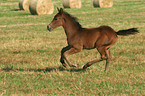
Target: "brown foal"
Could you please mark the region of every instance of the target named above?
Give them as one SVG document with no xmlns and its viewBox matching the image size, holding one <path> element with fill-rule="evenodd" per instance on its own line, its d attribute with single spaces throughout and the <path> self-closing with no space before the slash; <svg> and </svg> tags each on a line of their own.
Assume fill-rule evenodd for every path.
<svg viewBox="0 0 145 96">
<path fill-rule="evenodd" d="M 121 35 L 126 36 L 131 34 L 135 34 L 139 32 L 138 31 L 137 28 L 133 28 L 125 30 L 121 30 L 117 32 L 113 29 L 111 27 L 107 26 L 104 25 L 99 27 L 93 28 L 83 28 L 79 23 L 76 18 L 72 16 L 68 13 L 64 11 L 63 10 L 61 7 L 60 9 L 56 8 L 58 9 L 58 13 L 54 16 L 54 18 L 51 23 L 47 26 L 47 29 L 50 31 L 60 26 L 64 27 L 65 33 L 67 37 L 68 46 L 64 47 L 61 52 L 61 57 L 60 61 L 65 68 L 66 66 L 66 64 L 64 60 L 66 60 L 66 61 L 70 67 L 75 67 L 79 66 L 76 64 L 72 64 L 69 60 L 67 56 L 75 53 L 79 52 L 84 49 L 92 49 L 96 48 L 100 54 L 102 58 L 94 60 L 89 62 L 85 65 L 83 67 L 84 71 L 88 67 L 95 63 L 105 60 L 106 60 L 105 72 L 106 70 L 107 72 L 109 68 L 110 58 L 110 47 L 114 44 L 116 43 L 117 39 L 117 35 Z"/>
</svg>

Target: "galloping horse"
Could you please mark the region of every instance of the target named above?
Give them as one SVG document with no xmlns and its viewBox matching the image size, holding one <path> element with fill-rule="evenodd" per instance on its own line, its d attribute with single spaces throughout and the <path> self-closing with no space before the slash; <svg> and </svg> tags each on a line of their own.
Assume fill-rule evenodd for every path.
<svg viewBox="0 0 145 96">
<path fill-rule="evenodd" d="M 67 37 L 68 46 L 64 47 L 61 52 L 61 56 L 60 61 L 65 68 L 66 66 L 66 64 L 64 60 L 66 60 L 66 61 L 70 67 L 75 67 L 79 66 L 76 64 L 72 64 L 69 60 L 67 56 L 75 53 L 79 52 L 84 49 L 92 49 L 96 48 L 100 54 L 102 58 L 94 60 L 89 62 L 85 65 L 83 67 L 84 71 L 88 67 L 97 62 L 99 62 L 105 60 L 106 60 L 105 72 L 106 70 L 107 72 L 109 68 L 110 58 L 110 47 L 114 44 L 116 43 L 117 39 L 117 35 L 120 35 L 125 36 L 138 33 L 138 32 L 137 28 L 133 28 L 124 30 L 119 30 L 117 33 L 115 30 L 108 26 L 103 25 L 95 28 L 83 28 L 79 23 L 76 18 L 71 15 L 63 10 L 62 8 L 58 9 L 57 7 L 58 12 L 54 17 L 54 18 L 51 23 L 47 26 L 47 29 L 50 31 L 60 26 L 62 26 L 64 29 L 65 33 Z"/>
</svg>

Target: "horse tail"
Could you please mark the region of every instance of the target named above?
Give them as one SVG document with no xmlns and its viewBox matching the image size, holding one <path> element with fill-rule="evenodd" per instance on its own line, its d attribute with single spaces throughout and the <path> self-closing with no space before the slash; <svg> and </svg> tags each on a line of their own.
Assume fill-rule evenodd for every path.
<svg viewBox="0 0 145 96">
<path fill-rule="evenodd" d="M 138 29 L 136 28 L 129 28 L 131 29 L 122 30 L 118 30 L 120 31 L 116 32 L 117 35 L 128 36 L 129 35 L 133 35 L 139 33 Z"/>
</svg>

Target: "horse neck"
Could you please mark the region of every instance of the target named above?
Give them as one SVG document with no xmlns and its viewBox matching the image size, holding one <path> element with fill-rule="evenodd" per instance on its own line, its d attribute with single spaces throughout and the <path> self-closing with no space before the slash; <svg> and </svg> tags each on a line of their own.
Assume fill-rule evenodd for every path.
<svg viewBox="0 0 145 96">
<path fill-rule="evenodd" d="M 78 33 L 80 28 L 73 19 L 69 17 L 67 17 L 66 16 L 65 21 L 63 25 L 63 27 L 68 38 L 70 38 L 76 34 L 77 34 L 77 31 Z"/>
</svg>

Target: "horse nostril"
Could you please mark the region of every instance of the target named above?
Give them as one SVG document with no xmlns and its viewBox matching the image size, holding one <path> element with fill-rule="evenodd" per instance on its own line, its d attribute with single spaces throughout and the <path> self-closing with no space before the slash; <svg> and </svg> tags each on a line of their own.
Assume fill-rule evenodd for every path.
<svg viewBox="0 0 145 96">
<path fill-rule="evenodd" d="M 51 26 L 50 23 L 47 27 L 47 28 L 49 31 L 53 30 L 53 26 Z"/>
<path fill-rule="evenodd" d="M 48 24 L 47 28 L 50 32 L 51 30 L 51 28 Z"/>
</svg>

